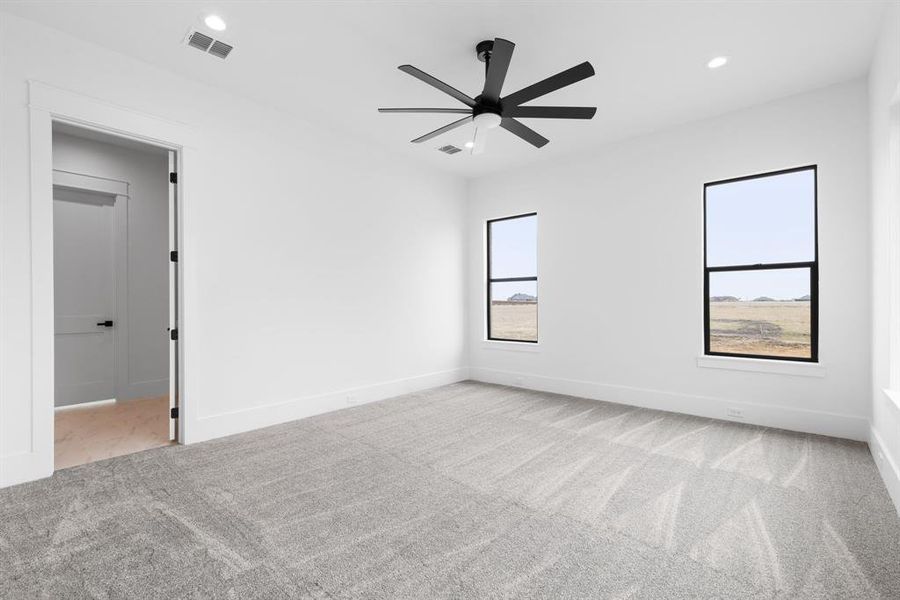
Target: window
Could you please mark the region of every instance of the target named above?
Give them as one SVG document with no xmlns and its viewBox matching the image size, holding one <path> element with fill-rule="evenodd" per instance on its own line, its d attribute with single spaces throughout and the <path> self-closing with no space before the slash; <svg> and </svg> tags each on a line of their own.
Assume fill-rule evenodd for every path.
<svg viewBox="0 0 900 600">
<path fill-rule="evenodd" d="M 705 256 L 704 269 L 705 354 L 715 355 L 816 362 L 818 358 L 818 266 L 816 214 L 817 174 L 816 165 L 710 183 L 704 186 Z"/>
<path fill-rule="evenodd" d="M 487 221 L 487 336 L 489 340 L 537 343 L 537 217 L 534 213 Z"/>
</svg>

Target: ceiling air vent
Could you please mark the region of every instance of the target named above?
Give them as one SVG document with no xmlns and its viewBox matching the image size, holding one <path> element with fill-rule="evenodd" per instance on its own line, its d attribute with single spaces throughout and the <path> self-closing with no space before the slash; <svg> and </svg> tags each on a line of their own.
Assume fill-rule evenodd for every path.
<svg viewBox="0 0 900 600">
<path fill-rule="evenodd" d="M 224 59 L 228 56 L 233 49 L 233 45 L 224 42 L 216 39 L 202 32 L 191 29 L 188 33 L 185 39 L 185 43 L 189 46 L 219 58 Z"/>
<path fill-rule="evenodd" d="M 451 145 L 446 145 L 438 148 L 438 150 L 447 154 L 450 155 L 461 152 L 461 149 L 455 146 Z"/>
<path fill-rule="evenodd" d="M 219 40 L 215 40 L 212 45 L 209 49 L 208 53 L 218 57 L 222 59 L 225 59 L 234 47 Z"/>
<path fill-rule="evenodd" d="M 195 31 L 191 31 L 188 35 L 187 42 L 189 46 L 196 48 L 205 52 L 209 49 L 214 40 L 210 37 L 202 33 Z"/>
</svg>

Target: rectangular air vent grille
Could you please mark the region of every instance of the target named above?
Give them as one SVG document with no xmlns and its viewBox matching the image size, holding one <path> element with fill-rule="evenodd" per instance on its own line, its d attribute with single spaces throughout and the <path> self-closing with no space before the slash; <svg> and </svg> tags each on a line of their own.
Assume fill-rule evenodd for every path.
<svg viewBox="0 0 900 600">
<path fill-rule="evenodd" d="M 438 148 L 438 150 L 447 154 L 450 155 L 461 152 L 461 149 L 455 146 L 451 145 L 446 145 Z"/>
<path fill-rule="evenodd" d="M 215 39 L 207 34 L 191 29 L 188 33 L 185 39 L 186 44 L 203 52 L 219 58 L 224 59 L 232 52 L 234 46 L 223 41 Z"/>
<path fill-rule="evenodd" d="M 220 41 L 216 40 L 209 49 L 208 53 L 223 59 L 225 59 L 232 50 L 233 46 Z"/>
<path fill-rule="evenodd" d="M 189 34 L 188 41 L 188 45 L 203 51 L 206 52 L 212 44 L 214 39 L 202 33 L 194 31 Z"/>
</svg>

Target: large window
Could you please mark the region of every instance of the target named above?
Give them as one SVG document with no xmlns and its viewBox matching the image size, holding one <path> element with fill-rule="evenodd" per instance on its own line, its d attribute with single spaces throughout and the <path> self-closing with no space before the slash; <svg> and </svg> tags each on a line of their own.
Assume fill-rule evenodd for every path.
<svg viewBox="0 0 900 600">
<path fill-rule="evenodd" d="M 705 319 L 705 354 L 816 362 L 818 358 L 818 264 L 816 210 L 816 166 L 811 166 L 709 183 L 704 186 L 705 257 L 704 267 Z"/>
<path fill-rule="evenodd" d="M 537 343 L 537 333 L 537 311 L 538 301 L 537 278 L 537 215 L 532 213 L 488 221 L 487 228 L 487 338 L 493 340 Z"/>
</svg>

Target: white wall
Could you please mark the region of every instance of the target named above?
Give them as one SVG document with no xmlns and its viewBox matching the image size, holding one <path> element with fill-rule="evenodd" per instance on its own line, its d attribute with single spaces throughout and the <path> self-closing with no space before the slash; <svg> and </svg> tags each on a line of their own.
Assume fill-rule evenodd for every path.
<svg viewBox="0 0 900 600">
<path fill-rule="evenodd" d="M 117 399 L 122 400 L 168 394 L 169 342 L 167 333 L 169 296 L 168 233 L 168 157 L 165 150 L 157 148 L 144 151 L 54 132 L 53 139 L 53 165 L 55 169 L 127 182 L 129 186 L 127 229 L 123 234 L 127 242 L 127 297 L 117 303 L 117 340 L 122 343 L 117 348 Z"/>
<path fill-rule="evenodd" d="M 869 219 L 869 194 L 866 89 L 863 81 L 855 81 L 616 144 L 570 161 L 479 179 L 469 187 L 469 329 L 471 374 L 478 379 L 722 418 L 729 406 L 744 409 L 745 421 L 867 440 L 870 390 Z M 702 194 L 704 182 L 809 164 L 818 164 L 820 271 L 820 358 L 824 369 L 790 368 L 821 377 L 702 368 L 696 362 L 702 351 Z M 518 352 L 501 343 L 484 342 L 484 220 L 531 211 L 539 213 L 539 349 Z"/>
<path fill-rule="evenodd" d="M 186 441 L 196 441 L 336 408 L 353 401 L 363 401 L 464 378 L 464 182 L 400 160 L 317 124 L 294 119 L 271 109 L 180 78 L 146 64 L 5 13 L 0 21 L 0 394 L 0 486 L 46 475 L 52 467 L 52 450 L 33 438 L 28 422 L 40 407 L 32 405 L 31 374 L 28 79 L 35 79 L 119 106 L 190 125 L 198 141 L 183 175 L 193 182 L 183 204 L 185 303 L 183 330 L 185 404 L 197 417 Z"/>
<path fill-rule="evenodd" d="M 897 506 L 900 511 L 900 380 L 891 381 L 891 369 L 899 373 L 900 349 L 897 338 L 900 331 L 900 321 L 891 315 L 891 304 L 899 305 L 900 253 L 900 5 L 893 3 L 887 10 L 870 72 L 869 82 L 872 179 L 872 300 L 873 304 L 872 435 L 871 443 L 873 454 Z M 893 399 L 887 392 L 893 386 Z"/>
</svg>

